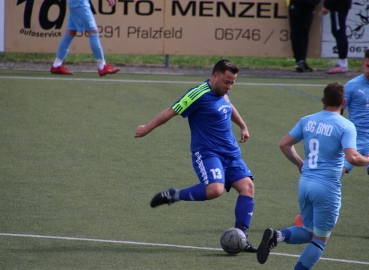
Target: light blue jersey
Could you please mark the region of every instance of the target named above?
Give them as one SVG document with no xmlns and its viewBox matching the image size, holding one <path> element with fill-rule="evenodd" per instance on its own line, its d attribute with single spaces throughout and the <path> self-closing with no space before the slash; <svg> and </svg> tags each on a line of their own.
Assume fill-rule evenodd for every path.
<svg viewBox="0 0 369 270">
<path fill-rule="evenodd" d="M 344 159 L 344 149 L 348 148 L 352 148 L 356 149 L 356 129 L 352 122 L 338 114 L 324 110 L 320 112 L 303 117 L 289 133 L 294 138 L 299 141 L 304 140 L 305 161 L 303 165 L 301 178 L 311 181 L 319 182 L 328 186 L 337 187 L 341 186 L 340 180 Z"/>
<path fill-rule="evenodd" d="M 70 8 L 79 7 L 85 6 L 86 7 L 90 7 L 90 3 L 89 0 L 68 0 L 68 5 Z"/>
<path fill-rule="evenodd" d="M 356 128 L 357 132 L 357 151 L 363 155 L 369 154 L 369 82 L 364 75 L 360 75 L 347 82 L 345 86 L 345 94 L 346 102 L 344 108 L 348 108 L 348 116 L 349 120 L 353 122 Z M 346 173 L 350 172 L 354 166 L 346 161 L 345 160 Z M 369 168 L 367 165 L 366 168 Z"/>
<path fill-rule="evenodd" d="M 361 133 L 369 134 L 369 82 L 365 79 L 364 75 L 360 75 L 346 83 L 345 88 L 345 94 L 346 102 L 343 108 L 348 108 L 348 114 L 349 120 L 353 122 L 357 130 L 358 135 Z"/>
</svg>

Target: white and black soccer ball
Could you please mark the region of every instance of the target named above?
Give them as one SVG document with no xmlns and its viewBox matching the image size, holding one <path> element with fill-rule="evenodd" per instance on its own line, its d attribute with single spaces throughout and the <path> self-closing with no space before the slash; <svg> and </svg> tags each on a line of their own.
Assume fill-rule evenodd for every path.
<svg viewBox="0 0 369 270">
<path fill-rule="evenodd" d="M 229 228 L 223 232 L 220 238 L 220 244 L 223 250 L 228 253 L 231 254 L 236 254 L 241 252 L 246 246 L 246 238 L 245 233 L 241 230 L 237 228 Z"/>
</svg>

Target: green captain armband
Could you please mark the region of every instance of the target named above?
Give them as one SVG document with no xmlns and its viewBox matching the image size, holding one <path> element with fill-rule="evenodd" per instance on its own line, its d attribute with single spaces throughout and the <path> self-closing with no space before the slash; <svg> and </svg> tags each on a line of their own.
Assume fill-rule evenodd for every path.
<svg viewBox="0 0 369 270">
<path fill-rule="evenodd" d="M 206 82 L 201 85 L 191 90 L 185 95 L 176 103 L 172 106 L 172 108 L 176 113 L 180 115 L 181 114 L 192 104 L 203 95 L 208 92 L 211 91 L 209 87 L 208 86 L 207 82 Z"/>
</svg>

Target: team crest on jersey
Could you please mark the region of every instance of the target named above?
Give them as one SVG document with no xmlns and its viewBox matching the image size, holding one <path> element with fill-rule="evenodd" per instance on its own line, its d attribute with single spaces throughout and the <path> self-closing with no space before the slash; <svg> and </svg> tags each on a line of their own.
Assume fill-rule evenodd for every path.
<svg viewBox="0 0 369 270">
<path fill-rule="evenodd" d="M 217 109 L 219 110 L 217 111 L 221 112 L 222 115 L 224 115 L 224 119 L 227 119 L 228 114 L 228 110 L 232 109 L 231 108 L 231 106 L 227 105 L 223 105 Z"/>
<path fill-rule="evenodd" d="M 224 95 L 224 98 L 226 102 L 229 102 L 229 99 L 227 95 Z"/>
</svg>

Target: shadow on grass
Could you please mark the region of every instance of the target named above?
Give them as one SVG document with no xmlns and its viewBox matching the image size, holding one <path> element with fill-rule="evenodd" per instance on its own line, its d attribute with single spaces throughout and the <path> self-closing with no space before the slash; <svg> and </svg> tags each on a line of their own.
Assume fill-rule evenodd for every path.
<svg viewBox="0 0 369 270">
<path fill-rule="evenodd" d="M 221 257 L 227 258 L 231 257 L 242 256 L 243 254 L 248 255 L 246 254 L 256 256 L 255 253 L 250 253 L 242 252 L 238 254 L 230 254 L 223 252 L 220 251 L 220 252 L 212 254 L 204 254 L 201 256 L 206 257 L 216 257 L 223 258 Z"/>
<path fill-rule="evenodd" d="M 125 245 L 112 247 L 113 246 L 91 246 L 79 245 L 77 246 L 65 246 L 43 247 L 33 247 L 27 248 L 11 249 L 12 252 L 17 253 L 74 253 L 78 252 L 83 253 L 83 252 L 112 253 L 144 253 L 151 254 L 155 253 L 159 254 L 164 253 L 180 253 L 182 254 L 186 252 L 193 255 L 193 250 L 189 250 L 181 248 L 163 247 L 143 246 L 139 245 L 135 246 L 129 245 L 130 246 Z M 206 252 L 212 252 L 212 254 L 206 254 L 206 256 L 236 256 L 217 251 L 211 251 L 203 250 Z"/>
</svg>

